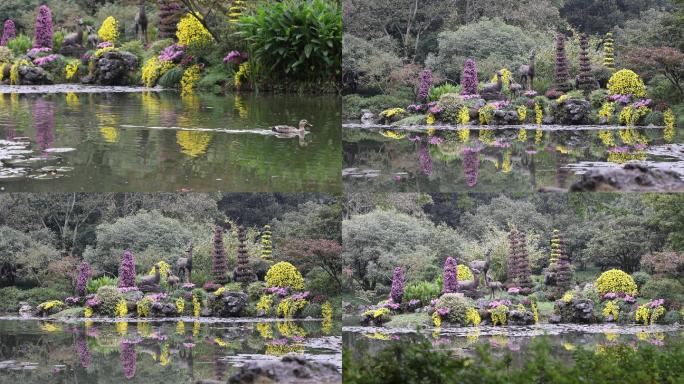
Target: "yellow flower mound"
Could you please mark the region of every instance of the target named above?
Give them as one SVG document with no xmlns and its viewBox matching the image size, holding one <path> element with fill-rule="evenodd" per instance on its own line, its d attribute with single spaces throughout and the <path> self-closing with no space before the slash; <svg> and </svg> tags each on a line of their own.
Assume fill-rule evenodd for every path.
<svg viewBox="0 0 684 384">
<path fill-rule="evenodd" d="M 427 115 L 426 121 L 427 125 L 432 125 L 434 124 L 436 120 L 434 115 L 431 113 Z"/>
<path fill-rule="evenodd" d="M 596 282 L 596 286 L 600 294 L 603 295 L 610 292 L 615 293 L 624 293 L 633 296 L 637 295 L 637 287 L 634 281 L 630 275 L 618 269 L 613 269 L 605 272 L 600 275 Z"/>
<path fill-rule="evenodd" d="M 126 302 L 124 299 L 120 299 L 116 306 L 115 311 L 115 313 L 117 317 L 122 317 L 126 316 L 128 312 Z"/>
<path fill-rule="evenodd" d="M 499 325 L 505 325 L 507 321 L 507 314 L 509 310 L 507 306 L 502 304 L 491 310 L 491 317 L 492 323 L 494 326 Z"/>
<path fill-rule="evenodd" d="M 536 103 L 535 106 L 535 122 L 537 125 L 541 125 L 543 121 L 543 109 L 539 103 Z"/>
<path fill-rule="evenodd" d="M 163 278 L 168 279 L 168 277 L 171 271 L 171 266 L 167 263 L 165 261 L 161 261 L 157 263 L 159 265 L 160 277 Z M 150 276 L 154 276 L 156 272 L 154 265 L 148 272 L 149 277 Z"/>
<path fill-rule="evenodd" d="M 244 80 L 248 79 L 250 72 L 250 67 L 249 62 L 247 62 L 240 64 L 240 65 L 237 72 L 235 73 L 234 78 L 234 84 L 236 88 L 240 88 Z"/>
<path fill-rule="evenodd" d="M 327 301 L 322 304 L 321 310 L 321 315 L 323 320 L 322 325 L 322 332 L 325 334 L 329 334 L 332 328 L 333 319 L 332 321 L 333 311 L 332 307 L 331 302 Z"/>
<path fill-rule="evenodd" d="M 301 274 L 295 266 L 287 262 L 280 262 L 273 265 L 267 272 L 265 279 L 268 287 L 275 287 L 290 288 L 296 290 L 300 290 L 304 289 L 304 280 Z"/>
<path fill-rule="evenodd" d="M 192 45 L 202 47 L 213 41 L 213 37 L 209 32 L 195 16 L 189 13 L 181 18 L 177 25 L 177 30 L 176 35 L 178 39 L 178 44 L 185 46 L 190 46 Z"/>
<path fill-rule="evenodd" d="M 295 300 L 291 298 L 286 298 L 281 300 L 277 308 L 277 316 L 287 318 L 292 318 L 309 303 L 307 300 L 299 299 L 301 300 Z"/>
<path fill-rule="evenodd" d="M 270 311 L 272 304 L 273 300 L 273 296 L 268 294 L 262 296 L 256 306 L 257 311 L 262 311 L 264 315 L 268 315 Z"/>
<path fill-rule="evenodd" d="M 89 307 L 85 307 L 84 310 L 84 317 L 88 318 L 92 317 L 93 313 L 93 309 Z"/>
<path fill-rule="evenodd" d="M 406 112 L 405 109 L 401 108 L 390 108 L 392 109 L 387 109 L 378 114 L 382 117 L 390 118 L 398 114 L 402 114 Z"/>
<path fill-rule="evenodd" d="M 664 134 L 664 138 L 666 142 L 670 142 L 674 139 L 675 129 L 675 116 L 672 109 L 668 108 L 663 114 L 664 123 L 665 125 Z"/>
<path fill-rule="evenodd" d="M 615 109 L 616 105 L 614 102 L 607 102 L 602 105 L 602 106 L 598 113 L 598 117 L 605 119 L 607 123 L 611 120 L 614 114 Z"/>
<path fill-rule="evenodd" d="M 466 321 L 468 324 L 472 324 L 474 326 L 478 326 L 481 322 L 481 318 L 478 311 L 474 308 L 469 308 L 466 312 Z"/>
<path fill-rule="evenodd" d="M 116 48 L 109 46 L 111 47 L 107 47 L 101 48 L 95 51 L 94 55 L 99 58 L 100 57 L 104 55 L 105 53 L 116 50 L 114 49 Z M 90 62 L 94 63 L 93 61 Z"/>
<path fill-rule="evenodd" d="M 566 303 L 570 303 L 573 300 L 574 296 L 573 292 L 571 291 L 569 291 L 565 293 L 561 299 L 562 301 Z"/>
<path fill-rule="evenodd" d="M 79 60 L 72 60 L 67 63 L 65 69 L 65 75 L 67 80 L 70 80 L 75 76 L 78 71 L 79 66 L 80 62 Z"/>
<path fill-rule="evenodd" d="M 2 81 L 4 76 L 4 69 L 7 64 L 5 63 L 0 63 L 0 81 Z"/>
<path fill-rule="evenodd" d="M 196 296 L 193 296 L 192 302 L 193 304 L 193 316 L 195 317 L 199 317 L 200 315 L 201 308 L 201 304 L 199 300 Z"/>
<path fill-rule="evenodd" d="M 472 272 L 468 266 L 460 264 L 458 264 L 457 267 L 457 278 L 459 281 L 463 281 L 474 280 L 474 276 Z"/>
<path fill-rule="evenodd" d="M 217 297 L 223 294 L 226 290 L 226 288 L 225 287 L 221 287 L 214 292 L 214 296 Z"/>
<path fill-rule="evenodd" d="M 635 319 L 637 323 L 641 322 L 645 325 L 651 325 L 655 324 L 660 317 L 665 314 L 666 310 L 662 305 L 655 308 L 650 309 L 645 305 L 640 305 L 637 310 L 635 314 Z"/>
<path fill-rule="evenodd" d="M 520 105 L 517 107 L 517 111 L 520 122 L 523 123 L 525 122 L 527 115 L 527 107 L 524 105 Z"/>
<path fill-rule="evenodd" d="M 532 302 L 531 304 L 531 308 L 533 313 L 534 319 L 535 324 L 539 323 L 539 316 L 538 307 L 536 302 Z"/>
<path fill-rule="evenodd" d="M 440 316 L 438 312 L 436 310 L 432 315 L 432 320 L 435 327 L 439 328 L 441 325 L 442 321 Z"/>
<path fill-rule="evenodd" d="M 610 301 L 608 301 L 603 309 L 602 313 L 605 318 L 609 316 L 613 317 L 614 321 L 618 321 L 617 320 L 619 316 L 619 308 L 614 300 Z"/>
<path fill-rule="evenodd" d="M 374 318 L 377 318 L 390 315 L 390 310 L 385 307 L 381 307 L 383 308 L 374 309 L 370 309 L 364 312 L 362 315 L 366 317 L 371 316 Z"/>
<path fill-rule="evenodd" d="M 151 309 L 152 301 L 149 297 L 145 297 L 136 303 L 136 310 L 138 317 L 148 317 L 150 314 Z"/>
<path fill-rule="evenodd" d="M 62 301 L 58 300 L 49 300 L 51 301 L 44 302 L 38 305 L 38 308 L 44 311 L 47 311 L 55 307 L 63 306 L 64 304 Z"/>
<path fill-rule="evenodd" d="M 462 106 L 458 113 L 457 120 L 458 124 L 462 124 L 463 125 L 468 124 L 470 121 L 470 115 L 469 110 L 466 106 Z"/>
<path fill-rule="evenodd" d="M 509 83 L 513 76 L 512 72 L 506 68 L 504 68 L 499 71 L 502 73 L 502 82 L 504 86 L 508 86 Z M 496 72 L 490 80 L 491 83 L 496 83 L 498 79 L 496 74 Z"/>
<path fill-rule="evenodd" d="M 609 94 L 614 95 L 618 94 L 623 95 L 627 95 L 631 94 L 635 97 L 646 97 L 646 88 L 642 79 L 634 72 L 628 69 L 624 69 L 614 73 L 609 80 L 608 85 Z"/>
<path fill-rule="evenodd" d="M 98 32 L 98 36 L 101 41 L 115 43 L 118 37 L 118 23 L 114 17 L 110 16 L 104 20 Z"/>
<path fill-rule="evenodd" d="M 185 300 L 182 298 L 178 298 L 175 303 L 178 315 L 179 314 L 183 314 L 185 307 Z"/>
<path fill-rule="evenodd" d="M 641 118 L 647 115 L 650 111 L 649 107 L 644 107 L 634 108 L 631 106 L 625 106 L 621 111 L 619 115 L 619 122 L 631 127 L 635 126 Z"/>
<path fill-rule="evenodd" d="M 181 79 L 181 91 L 185 94 L 192 93 L 196 83 L 201 77 L 200 73 L 201 69 L 199 65 L 195 64 L 185 70 Z"/>
</svg>

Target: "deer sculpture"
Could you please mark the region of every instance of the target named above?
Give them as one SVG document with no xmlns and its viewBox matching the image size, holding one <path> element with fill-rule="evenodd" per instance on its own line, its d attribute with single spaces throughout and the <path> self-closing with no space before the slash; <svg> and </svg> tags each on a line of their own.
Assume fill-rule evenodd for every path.
<svg viewBox="0 0 684 384">
<path fill-rule="evenodd" d="M 144 0 L 141 0 L 139 10 L 135 17 L 135 31 L 136 37 L 140 31 L 142 37 L 143 44 L 147 44 L 147 34 L 148 20 L 145 9 Z"/>
<path fill-rule="evenodd" d="M 521 84 L 525 84 L 528 91 L 533 90 L 533 83 L 535 72 L 535 62 L 536 52 L 534 49 L 530 52 L 529 57 L 529 63 L 521 65 L 518 70 L 518 74 Z"/>
<path fill-rule="evenodd" d="M 497 81 L 494 83 L 485 85 L 482 91 L 482 94 L 497 94 L 501 92 L 503 85 L 502 74 L 501 70 L 496 72 Z"/>
<path fill-rule="evenodd" d="M 89 47 L 92 48 L 96 48 L 99 43 L 99 38 L 97 34 L 92 26 L 86 26 L 86 31 L 88 35 L 87 42 Z"/>
<path fill-rule="evenodd" d="M 175 289 L 178 285 L 180 282 L 180 278 L 177 276 L 173 275 L 169 275 L 167 279 L 168 284 L 171 289 Z"/>
<path fill-rule="evenodd" d="M 177 275 L 182 277 L 185 283 L 190 283 L 192 267 L 193 248 L 193 244 L 190 243 L 186 252 L 187 257 L 181 257 L 176 261 L 176 265 Z"/>
<path fill-rule="evenodd" d="M 154 275 L 150 276 L 143 276 L 141 279 L 140 284 L 141 288 L 142 286 L 153 287 L 158 285 L 160 281 L 160 269 L 159 264 L 155 264 L 154 267 L 155 271 Z"/>
<path fill-rule="evenodd" d="M 77 22 L 77 27 L 76 32 L 68 34 L 69 35 L 65 36 L 63 41 L 62 46 L 75 45 L 79 46 L 83 45 L 83 41 L 84 23 L 82 18 L 79 18 Z"/>
</svg>

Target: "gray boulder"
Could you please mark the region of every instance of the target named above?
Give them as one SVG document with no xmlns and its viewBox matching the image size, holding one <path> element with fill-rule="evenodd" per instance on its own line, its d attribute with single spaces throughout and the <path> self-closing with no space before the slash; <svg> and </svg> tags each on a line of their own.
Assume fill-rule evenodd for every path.
<svg viewBox="0 0 684 384">
<path fill-rule="evenodd" d="M 585 100 L 569 99 L 559 103 L 551 103 L 551 111 L 555 124 L 566 125 L 580 125 L 588 123 L 588 118 L 591 108 L 591 103 Z"/>
<path fill-rule="evenodd" d="M 239 371 L 229 378 L 228 383 L 232 384 L 243 383 L 296 383 L 300 384 L 327 383 L 342 383 L 342 377 L 340 373 L 334 365 L 327 363 L 311 362 L 297 356 L 285 356 L 279 361 L 260 361 L 248 363 L 240 368 Z"/>
<path fill-rule="evenodd" d="M 532 312 L 528 311 L 511 310 L 508 314 L 508 321 L 507 319 L 509 325 L 531 325 L 535 323 L 534 319 L 534 315 Z"/>
<path fill-rule="evenodd" d="M 87 76 L 82 79 L 83 82 L 109 86 L 122 85 L 129 85 L 131 82 L 131 74 L 137 69 L 138 63 L 137 57 L 131 53 L 123 51 L 110 51 L 105 53 L 95 61 L 94 72 L 91 76 Z"/>
<path fill-rule="evenodd" d="M 247 304 L 248 298 L 246 294 L 242 292 L 234 292 L 224 291 L 220 296 L 216 297 L 213 295 L 209 295 L 209 307 L 211 311 L 211 315 L 217 317 L 238 317 L 243 314 Z"/>
<path fill-rule="evenodd" d="M 594 305 L 592 300 L 588 299 L 580 299 L 576 298 L 568 302 L 561 300 L 556 301 L 554 307 L 554 313 L 560 316 L 560 323 L 575 323 L 588 324 L 596 322 L 596 319 L 594 315 Z"/>
<path fill-rule="evenodd" d="M 19 80 L 20 84 L 25 85 L 39 85 L 52 84 L 52 80 L 50 74 L 41 67 L 32 66 L 20 65 L 18 70 L 19 74 Z"/>
<path fill-rule="evenodd" d="M 602 168 L 592 169 L 582 175 L 582 178 L 570 187 L 570 191 L 575 192 L 603 192 L 618 191 L 641 192 L 684 192 L 684 182 L 677 173 L 669 170 L 654 169 L 643 165 L 630 163 L 621 168 Z"/>
</svg>

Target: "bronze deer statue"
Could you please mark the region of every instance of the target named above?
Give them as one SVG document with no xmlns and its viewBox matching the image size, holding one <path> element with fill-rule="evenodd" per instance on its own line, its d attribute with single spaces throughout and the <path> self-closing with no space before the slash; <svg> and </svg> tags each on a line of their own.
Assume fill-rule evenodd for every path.
<svg viewBox="0 0 684 384">
<path fill-rule="evenodd" d="M 82 18 L 79 18 L 77 22 L 77 27 L 76 32 L 68 34 L 69 35 L 65 36 L 62 44 L 63 46 L 70 45 L 76 45 L 80 46 L 83 45 L 83 41 L 84 23 Z"/>
<path fill-rule="evenodd" d="M 190 283 L 192 268 L 193 247 L 193 243 L 190 243 L 186 252 L 187 257 L 181 257 L 176 261 L 176 265 L 177 275 L 182 277 L 185 283 Z"/>
<path fill-rule="evenodd" d="M 142 35 L 142 40 L 145 45 L 148 41 L 147 38 L 148 18 L 146 14 L 144 0 L 141 0 L 139 10 L 135 17 L 135 33 L 137 38 L 139 31 Z"/>
<path fill-rule="evenodd" d="M 535 74 L 535 62 L 536 52 L 534 49 L 530 52 L 529 59 L 529 63 L 521 65 L 518 70 L 518 74 L 521 84 L 525 84 L 527 86 L 527 90 L 529 91 L 533 90 L 533 82 Z"/>
</svg>

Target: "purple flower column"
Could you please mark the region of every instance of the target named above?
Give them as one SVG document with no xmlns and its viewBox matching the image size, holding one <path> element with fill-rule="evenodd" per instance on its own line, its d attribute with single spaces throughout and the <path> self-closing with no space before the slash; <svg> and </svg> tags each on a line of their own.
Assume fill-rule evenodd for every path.
<svg viewBox="0 0 684 384">
<path fill-rule="evenodd" d="M 91 268 L 88 262 L 84 261 L 80 263 L 78 268 L 78 272 L 76 288 L 76 296 L 82 297 L 86 295 L 86 286 L 91 274 Z"/>
<path fill-rule="evenodd" d="M 477 87 L 478 83 L 476 62 L 472 59 L 467 59 L 464 64 L 463 75 L 462 73 L 461 84 L 462 88 L 461 93 L 463 95 L 472 95 L 477 94 Z"/>
<path fill-rule="evenodd" d="M 425 175 L 430 176 L 433 170 L 433 163 L 431 158 L 426 144 L 422 144 L 419 151 L 419 159 L 422 171 Z"/>
<path fill-rule="evenodd" d="M 453 293 L 457 292 L 458 287 L 457 264 L 454 258 L 449 256 L 446 260 L 443 267 L 443 293 Z"/>
<path fill-rule="evenodd" d="M 46 5 L 41 5 L 38 10 L 38 14 L 35 21 L 35 27 L 34 48 L 39 48 L 46 47 L 52 49 L 53 47 L 53 40 L 52 17 L 50 8 Z"/>
<path fill-rule="evenodd" d="M 9 40 L 14 39 L 16 36 L 16 29 L 15 24 L 13 21 L 8 19 L 4 22 L 2 38 L 0 40 L 0 46 L 6 46 Z"/>
<path fill-rule="evenodd" d="M 91 365 L 92 359 L 91 353 L 87 344 L 85 337 L 81 336 L 77 338 L 76 347 L 79 358 L 80 363 L 83 368 L 87 368 Z"/>
<path fill-rule="evenodd" d="M 119 282 L 118 286 L 121 288 L 130 287 L 135 287 L 135 278 L 136 274 L 135 265 L 134 255 L 130 250 L 126 250 L 122 256 L 119 272 Z"/>
<path fill-rule="evenodd" d="M 391 290 L 391 298 L 392 302 L 396 304 L 400 304 L 403 298 L 405 285 L 405 280 L 404 273 L 401 267 L 396 267 L 393 274 Z"/>
<path fill-rule="evenodd" d="M 473 148 L 467 147 L 463 149 L 463 162 L 464 172 L 466 183 L 469 187 L 474 187 L 477 183 L 479 172 L 479 167 L 480 163 L 479 158 L 480 148 Z"/>
<path fill-rule="evenodd" d="M 135 343 L 127 340 L 122 340 L 120 344 L 120 359 L 124 376 L 128 379 L 135 377 L 136 367 L 137 355 L 135 347 Z"/>
<path fill-rule="evenodd" d="M 41 151 L 50 148 L 54 142 L 55 119 L 54 104 L 46 101 L 40 98 L 35 101 L 34 108 L 34 113 L 36 132 L 36 141 Z"/>
<path fill-rule="evenodd" d="M 427 101 L 429 91 L 432 86 L 433 78 L 432 73 L 428 68 L 420 73 L 420 80 L 418 92 L 418 101 L 423 102 Z"/>
</svg>

